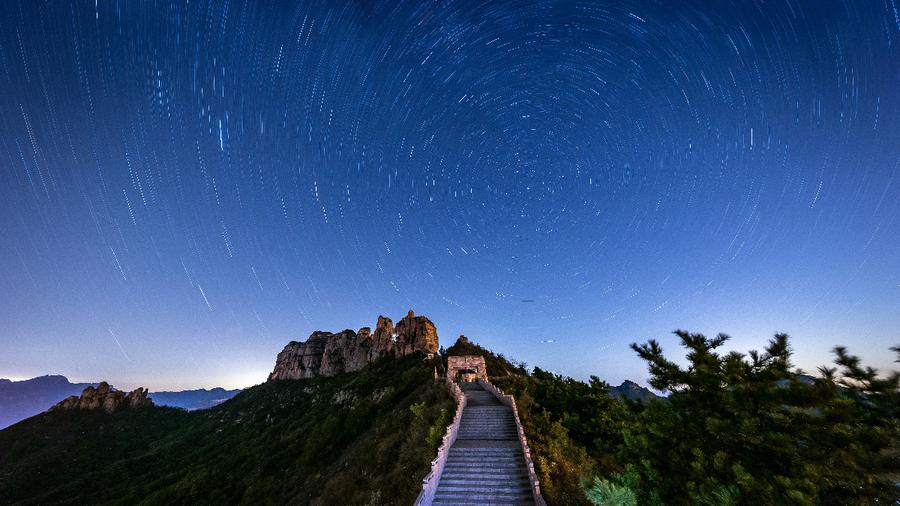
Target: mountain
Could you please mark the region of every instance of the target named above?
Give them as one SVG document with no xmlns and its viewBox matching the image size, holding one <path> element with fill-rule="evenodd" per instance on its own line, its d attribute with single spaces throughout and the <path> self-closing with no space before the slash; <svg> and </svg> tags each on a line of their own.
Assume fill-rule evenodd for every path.
<svg viewBox="0 0 900 506">
<path fill-rule="evenodd" d="M 384 358 L 359 371 L 324 378 L 272 381 L 244 390 L 235 397 L 208 410 L 190 411 L 156 406 L 117 410 L 109 414 L 101 410 L 59 410 L 41 414 L 0 432 L 0 504 L 115 503 L 171 504 L 176 503 L 217 504 L 301 503 L 316 504 L 413 503 L 454 408 L 445 387 L 433 382 L 435 364 L 417 353 L 401 359 Z"/>
<path fill-rule="evenodd" d="M 193 411 L 151 405 L 143 388 L 126 395 L 105 385 L 89 388 L 55 408 L 0 431 L 0 504 L 411 504 L 416 497 L 456 407 L 441 379 L 451 356 L 480 355 L 492 385 L 513 396 L 544 498 L 549 505 L 586 506 L 593 504 L 892 504 L 896 502 L 898 374 L 882 380 L 841 350 L 839 358 L 853 377 L 862 379 L 866 394 L 828 378 L 795 377 L 773 389 L 774 379 L 784 377 L 789 353 L 785 334 L 777 336 L 766 350 L 766 365 L 741 364 L 750 375 L 733 375 L 722 366 L 725 360 L 734 368 L 734 355 L 717 358 L 720 368 L 678 370 L 659 353 L 654 364 L 666 364 L 670 376 L 695 387 L 678 389 L 664 402 L 622 402 L 621 398 L 648 398 L 642 387 L 627 381 L 615 389 L 595 376 L 585 382 L 521 364 L 463 338 L 439 354 L 429 353 L 430 341 L 409 353 L 391 352 L 377 358 L 357 352 L 370 344 L 371 334 L 314 333 L 307 348 L 295 342 L 277 357 L 273 375 L 298 371 L 311 377 L 269 380 L 209 409 Z M 705 337 L 686 334 L 685 342 L 701 348 L 710 346 Z M 409 337 L 392 329 L 391 343 Z M 704 490 L 693 490 L 695 482 L 712 484 Z"/>
<path fill-rule="evenodd" d="M 21 381 L 13 381 L 6 379 L 0 379 L 0 430 L 44 411 L 65 398 L 79 395 L 89 386 L 97 387 L 99 383 L 72 383 L 63 375 L 47 375 Z M 196 390 L 152 392 L 148 395 L 157 405 L 176 407 L 190 410 L 207 409 L 235 396 L 240 390 L 227 390 L 217 387 L 212 389 L 200 389 Z"/>
<path fill-rule="evenodd" d="M 304 342 L 290 342 L 278 356 L 268 382 L 247 389 L 209 409 L 193 411 L 130 402 L 122 393 L 108 410 L 96 389 L 86 390 L 71 409 L 53 409 L 0 432 L 0 504 L 119 503 L 171 504 L 186 503 L 412 504 L 456 408 L 445 386 L 435 379 L 443 377 L 447 357 L 455 355 L 482 355 L 492 384 L 515 395 L 546 501 L 550 504 L 585 504 L 582 483 L 591 472 L 598 455 L 586 453 L 587 441 L 614 441 L 621 429 L 609 417 L 621 404 L 613 395 L 647 397 L 635 383 L 612 388 L 594 377 L 587 383 L 518 364 L 462 338 L 440 355 L 436 328 L 427 318 L 410 313 L 394 327 L 389 318 L 379 317 L 376 331 L 315 332 Z M 158 403 L 174 402 L 159 393 L 148 395 Z"/>
<path fill-rule="evenodd" d="M 636 383 L 629 380 L 624 380 L 619 386 L 610 388 L 610 396 L 617 398 L 621 398 L 631 400 L 648 401 L 659 397 L 647 388 L 643 387 Z"/>
<path fill-rule="evenodd" d="M 148 395 L 153 401 L 157 405 L 181 408 L 190 411 L 201 409 L 207 409 L 217 405 L 233 397 L 242 391 L 240 389 L 226 390 L 220 387 L 209 389 L 200 389 L 180 391 L 168 391 L 152 392 Z"/>
<path fill-rule="evenodd" d="M 66 377 L 59 375 L 47 375 L 21 381 L 13 381 L 6 379 L 0 379 L 0 429 L 1 429 L 42 412 L 66 397 L 80 394 L 86 387 L 97 385 L 88 383 L 71 383 Z"/>
<path fill-rule="evenodd" d="M 409 504 L 414 501 L 456 407 L 445 386 L 434 381 L 442 360 L 419 349 L 404 353 L 375 358 L 357 370 L 297 379 L 274 379 L 247 389 L 208 410 L 189 411 L 128 400 L 141 398 L 139 394 L 118 395 L 107 386 L 87 389 L 80 397 L 0 431 L 0 504 L 136 504 Z M 338 343 L 326 343 L 326 349 L 339 350 Z M 111 409 L 105 409 L 109 395 L 120 401 L 111 401 Z"/>
</svg>

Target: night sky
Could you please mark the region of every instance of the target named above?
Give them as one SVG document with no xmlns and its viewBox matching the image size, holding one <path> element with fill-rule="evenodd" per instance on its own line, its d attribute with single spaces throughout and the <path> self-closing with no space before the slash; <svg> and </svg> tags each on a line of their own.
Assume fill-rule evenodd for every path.
<svg viewBox="0 0 900 506">
<path fill-rule="evenodd" d="M 647 379 L 646 367 L 626 345 L 657 337 L 670 354 L 683 355 L 671 330 L 732 334 L 729 349 L 761 348 L 777 330 L 792 334 L 796 364 L 808 370 L 829 362 L 831 347 L 843 343 L 874 367 L 891 368 L 890 345 L 900 344 L 900 4 L 897 0 L 461 1 L 423 1 L 191 2 L 10 0 L 0 2 L 0 378 L 62 373 L 75 380 L 107 380 L 120 387 L 245 386 L 263 381 L 282 346 L 314 331 L 373 326 L 379 313 L 399 320 L 410 308 L 433 319 L 445 347 L 461 333 L 507 356 L 582 379 L 593 373 L 610 382 Z"/>
</svg>

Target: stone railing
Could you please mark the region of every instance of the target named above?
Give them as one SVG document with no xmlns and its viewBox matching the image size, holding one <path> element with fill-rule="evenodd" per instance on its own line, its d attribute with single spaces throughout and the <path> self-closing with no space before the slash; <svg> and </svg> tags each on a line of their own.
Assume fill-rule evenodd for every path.
<svg viewBox="0 0 900 506">
<path fill-rule="evenodd" d="M 422 482 L 422 489 L 414 504 L 417 506 L 421 505 L 426 506 L 432 504 L 438 485 L 443 470 L 448 457 L 450 449 L 456 441 L 464 408 L 466 404 L 466 397 L 458 385 L 454 382 L 447 382 L 448 389 L 457 402 L 457 409 L 453 420 L 447 428 L 445 435 L 443 436 L 442 443 L 438 450 L 437 455 L 431 462 L 431 470 Z"/>
<path fill-rule="evenodd" d="M 478 379 L 478 383 L 486 390 L 490 392 L 494 395 L 504 404 L 510 407 L 513 413 L 516 425 L 518 437 L 523 451 L 530 485 L 536 506 L 546 506 L 546 502 L 542 498 L 540 490 L 540 486 L 523 427 L 518 413 L 514 396 L 505 394 L 504 392 L 489 382 Z"/>
</svg>

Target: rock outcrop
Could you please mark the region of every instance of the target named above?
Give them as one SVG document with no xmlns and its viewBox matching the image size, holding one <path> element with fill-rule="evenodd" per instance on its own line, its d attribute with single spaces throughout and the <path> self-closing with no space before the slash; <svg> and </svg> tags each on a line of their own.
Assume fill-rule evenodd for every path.
<svg viewBox="0 0 900 506">
<path fill-rule="evenodd" d="M 394 326 L 390 318 L 379 316 L 374 333 L 367 327 L 363 327 L 357 332 L 347 329 L 337 333 L 319 331 L 313 332 L 305 342 L 292 341 L 279 353 L 274 370 L 269 376 L 269 380 L 284 379 L 296 379 L 329 376 L 358 370 L 374 360 L 384 357 L 400 357 L 419 352 L 431 355 L 438 351 L 438 338 L 435 326 L 426 316 L 415 316 L 412 310 Z"/>
<path fill-rule="evenodd" d="M 148 391 L 144 388 L 139 388 L 127 393 L 114 389 L 106 382 L 101 382 L 96 388 L 89 386 L 85 388 L 80 396 L 70 396 L 49 409 L 49 411 L 56 411 L 82 409 L 89 410 L 102 410 L 108 413 L 122 409 L 146 407 L 153 406 L 153 401 L 147 397 Z"/>
</svg>

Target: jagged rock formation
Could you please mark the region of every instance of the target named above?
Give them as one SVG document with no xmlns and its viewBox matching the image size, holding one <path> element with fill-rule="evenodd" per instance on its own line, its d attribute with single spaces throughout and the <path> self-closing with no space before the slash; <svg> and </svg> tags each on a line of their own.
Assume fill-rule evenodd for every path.
<svg viewBox="0 0 900 506">
<path fill-rule="evenodd" d="M 412 310 L 394 326 L 390 318 L 379 316 L 374 334 L 369 327 L 363 327 L 357 332 L 348 329 L 337 333 L 319 331 L 313 332 L 305 342 L 292 341 L 279 353 L 274 370 L 269 376 L 269 380 L 284 379 L 294 379 L 333 376 L 340 373 L 359 370 L 370 362 L 382 357 L 401 357 L 417 352 L 422 352 L 430 355 L 438 352 L 438 338 L 435 326 L 426 316 L 415 316 Z"/>
<path fill-rule="evenodd" d="M 121 391 L 112 389 L 107 382 L 101 382 L 96 388 L 89 386 L 82 392 L 81 396 L 70 396 L 49 409 L 49 411 L 55 411 L 81 409 L 92 410 L 102 410 L 108 413 L 121 409 L 153 406 L 153 401 L 147 397 L 148 391 L 144 388 L 138 388 L 127 394 Z"/>
</svg>

